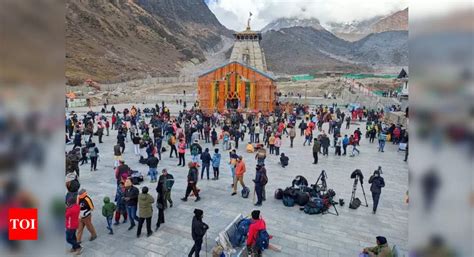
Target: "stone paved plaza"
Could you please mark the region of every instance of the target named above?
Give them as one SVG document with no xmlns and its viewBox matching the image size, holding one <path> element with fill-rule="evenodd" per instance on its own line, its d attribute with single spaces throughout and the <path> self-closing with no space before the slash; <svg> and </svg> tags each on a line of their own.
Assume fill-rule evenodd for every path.
<svg viewBox="0 0 474 257">
<path fill-rule="evenodd" d="M 288 168 L 281 168 L 278 164 L 279 156 L 267 156 L 266 167 L 269 181 L 266 187 L 267 199 L 260 208 L 267 225 L 267 231 L 274 237 L 270 242 L 282 247 L 282 252 L 265 251 L 263 256 L 301 256 L 342 257 L 357 256 L 363 247 L 375 245 L 375 236 L 382 235 L 386 237 L 390 245 L 397 244 L 402 254 L 406 254 L 408 243 L 408 207 L 404 202 L 404 195 L 408 188 L 408 164 L 403 162 L 404 152 L 397 152 L 397 146 L 387 143 L 384 154 L 378 152 L 376 143 L 370 144 L 366 138 L 361 139 L 360 156 L 334 156 L 334 148 L 330 148 L 329 157 L 320 155 L 318 165 L 312 165 L 312 146 L 304 146 L 298 130 L 294 148 L 289 148 L 289 139 L 284 136 L 281 151 L 289 156 L 290 162 Z M 186 186 L 187 167 L 177 167 L 178 158 L 169 159 L 169 151 L 163 154 L 163 159 L 158 166 L 159 173 L 165 167 L 174 176 L 176 181 L 171 194 L 175 205 L 165 211 L 165 224 L 150 237 L 146 237 L 145 227 L 140 238 L 136 239 L 136 230 L 127 231 L 129 224 L 114 226 L 114 235 L 108 235 L 105 218 L 101 215 L 102 201 L 103 197 L 108 196 L 113 199 L 116 187 L 113 168 L 113 146 L 116 141 L 117 131 L 112 131 L 109 137 L 104 136 L 105 144 L 99 144 L 100 158 L 97 172 L 90 172 L 90 165 L 81 166 L 81 183 L 93 200 L 96 208 L 93 214 L 93 221 L 99 237 L 93 242 L 88 242 L 89 233 L 85 230 L 83 238 L 83 256 L 186 256 L 193 244 L 191 237 L 191 222 L 194 208 L 204 209 L 204 221 L 210 226 L 207 242 L 208 257 L 215 245 L 214 238 L 240 213 L 247 217 L 254 208 L 251 195 L 247 200 L 238 195 L 232 197 L 230 185 L 232 180 L 227 164 L 229 157 L 228 152 L 222 152 L 221 175 L 219 181 L 207 180 L 200 180 L 198 186 L 201 190 L 202 201 L 195 203 L 193 196 L 186 202 L 181 202 Z M 299 206 L 289 208 L 284 206 L 281 201 L 274 199 L 273 194 L 276 189 L 290 186 L 295 176 L 302 175 L 308 179 L 309 183 L 314 184 L 322 169 L 328 173 L 328 187 L 334 189 L 337 194 L 336 199 L 343 198 L 347 204 L 342 207 L 336 206 L 340 215 L 308 215 L 299 210 Z M 353 182 L 349 175 L 357 168 L 361 169 L 365 177 L 364 182 L 369 208 L 365 207 L 361 188 L 358 186 L 357 195 L 363 203 L 359 209 L 353 210 L 348 208 Z M 376 215 L 372 214 L 372 201 L 368 179 L 379 165 L 383 167 L 383 175 L 386 185 L 382 192 L 379 207 Z M 247 134 L 245 140 L 239 144 L 238 154 L 243 156 L 247 169 L 245 176 L 245 183 L 252 188 L 256 162 L 253 154 L 245 153 L 245 145 L 249 137 Z M 147 166 L 138 163 L 138 158 L 134 156 L 132 143 L 129 138 L 124 155 L 126 162 L 132 169 L 147 173 Z M 152 195 L 156 200 L 156 183 L 151 184 L 147 176 L 139 188 L 146 185 L 150 187 Z M 365 122 L 359 125 L 353 123 L 349 131 L 342 129 L 342 135 L 351 133 L 359 126 L 365 135 Z M 157 219 L 157 211 L 154 205 L 153 230 Z M 208 147 L 212 151 L 212 145 L 201 142 L 204 148 Z M 192 160 L 188 151 L 186 155 L 186 161 Z M 206 243 L 200 256 L 205 256 Z M 67 151 L 73 147 L 68 144 Z M 328 125 L 322 127 L 327 131 Z"/>
</svg>

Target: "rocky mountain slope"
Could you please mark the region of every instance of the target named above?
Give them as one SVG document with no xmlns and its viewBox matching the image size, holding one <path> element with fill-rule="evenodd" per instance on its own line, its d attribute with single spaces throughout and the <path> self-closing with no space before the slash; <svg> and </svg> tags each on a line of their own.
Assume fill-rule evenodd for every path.
<svg viewBox="0 0 474 257">
<path fill-rule="evenodd" d="M 307 27 L 293 27 L 282 29 L 279 31 L 269 31 L 263 35 L 262 46 L 266 54 L 268 69 L 276 73 L 290 74 L 305 73 L 311 73 L 317 70 L 352 72 L 370 71 L 374 68 L 383 67 L 405 66 L 408 65 L 408 32 L 404 31 L 393 31 L 371 34 L 363 39 L 355 42 L 349 42 L 337 37 L 329 31 L 322 31 Z"/>
<path fill-rule="evenodd" d="M 328 24 L 328 30 L 332 32 L 339 37 L 346 40 L 351 41 L 355 41 L 359 40 L 368 35 L 372 33 L 377 33 L 389 31 L 408 31 L 408 8 L 403 9 L 387 16 L 376 16 L 369 19 L 358 21 L 354 21 L 347 23 L 337 23 L 333 22 Z"/>
<path fill-rule="evenodd" d="M 408 8 L 405 9 L 397 12 L 387 17 L 381 19 L 375 23 L 371 25 L 371 33 L 377 33 L 389 31 L 408 31 Z"/>
<path fill-rule="evenodd" d="M 265 52 L 268 69 L 276 73 L 290 74 L 311 73 L 317 70 L 338 70 L 342 71 L 365 70 L 367 69 L 350 61 L 344 61 L 337 57 L 332 56 L 332 54 L 339 56 L 349 56 L 351 49 L 351 43 L 343 40 L 326 31 L 321 31 L 305 27 L 294 27 L 292 28 L 287 28 L 276 31 L 272 30 L 263 35 L 262 46 Z"/>
<path fill-rule="evenodd" d="M 268 24 L 261 30 L 263 33 L 267 32 L 271 30 L 278 31 L 285 28 L 296 27 L 310 27 L 316 30 L 325 30 L 325 29 L 320 23 L 318 19 L 309 19 L 289 18 L 280 18 Z"/>
<path fill-rule="evenodd" d="M 351 48 L 351 60 L 365 63 L 372 66 L 408 66 L 408 31 L 388 31 L 384 32 L 371 34 L 361 40 L 352 43 Z"/>
<path fill-rule="evenodd" d="M 165 0 L 66 0 L 66 79 L 72 84 L 91 78 L 100 82 L 122 81 L 137 78 L 144 78 L 148 72 L 151 76 L 177 75 L 182 67 L 190 62 L 199 63 L 205 61 L 205 53 L 219 48 L 223 41 L 221 37 L 231 36 L 231 32 L 221 25 L 217 19 L 202 0 L 185 0 L 181 1 Z"/>
</svg>

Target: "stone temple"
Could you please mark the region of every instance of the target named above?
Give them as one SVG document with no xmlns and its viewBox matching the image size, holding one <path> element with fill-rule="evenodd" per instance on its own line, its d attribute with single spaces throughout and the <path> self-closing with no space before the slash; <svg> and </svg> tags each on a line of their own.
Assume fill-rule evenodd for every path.
<svg viewBox="0 0 474 257">
<path fill-rule="evenodd" d="M 256 112 L 260 111 L 264 112 L 273 112 L 276 106 L 277 98 L 276 82 L 272 75 L 268 74 L 264 53 L 260 46 L 260 41 L 262 37 L 261 33 L 250 29 L 250 18 L 245 31 L 234 34 L 235 41 L 232 53 L 229 62 L 204 73 L 199 76 L 198 81 L 198 100 L 200 109 L 205 112 L 209 112 L 231 110 Z"/>
<path fill-rule="evenodd" d="M 257 31 L 252 31 L 250 27 L 250 18 L 246 30 L 241 32 L 235 33 L 234 34 L 235 43 L 230 58 L 230 62 L 235 61 L 243 63 L 256 69 L 262 71 L 267 71 L 267 69 L 264 52 L 260 46 L 260 42 L 262 38 L 261 32 Z"/>
</svg>

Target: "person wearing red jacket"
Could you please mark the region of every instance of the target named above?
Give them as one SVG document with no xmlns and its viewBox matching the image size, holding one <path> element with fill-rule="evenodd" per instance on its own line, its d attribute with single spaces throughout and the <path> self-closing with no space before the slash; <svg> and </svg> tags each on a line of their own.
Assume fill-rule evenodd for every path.
<svg viewBox="0 0 474 257">
<path fill-rule="evenodd" d="M 260 212 L 259 210 L 255 210 L 251 212 L 252 219 L 251 224 L 250 224 L 248 232 L 246 246 L 247 244 L 247 251 L 249 252 L 248 256 L 259 256 L 263 255 L 261 249 L 256 249 L 257 238 L 260 230 L 266 230 L 266 225 L 264 220 L 260 216 Z M 252 255 L 252 253 L 254 254 L 256 255 Z"/>
<path fill-rule="evenodd" d="M 76 231 L 79 225 L 79 219 L 80 207 L 77 203 L 75 197 L 71 197 L 66 200 L 65 222 L 66 234 L 66 241 L 73 246 L 70 250 L 71 253 L 80 254 L 82 250 L 81 245 L 77 241 L 76 235 Z"/>
</svg>

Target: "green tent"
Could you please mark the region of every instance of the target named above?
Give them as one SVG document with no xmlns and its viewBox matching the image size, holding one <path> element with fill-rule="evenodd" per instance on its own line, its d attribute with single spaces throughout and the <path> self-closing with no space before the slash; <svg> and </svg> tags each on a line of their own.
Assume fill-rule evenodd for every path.
<svg viewBox="0 0 474 257">
<path fill-rule="evenodd" d="M 307 74 L 302 74 L 300 75 L 296 75 L 292 76 L 292 81 L 300 81 L 313 80 L 315 77 L 311 75 Z"/>
</svg>

